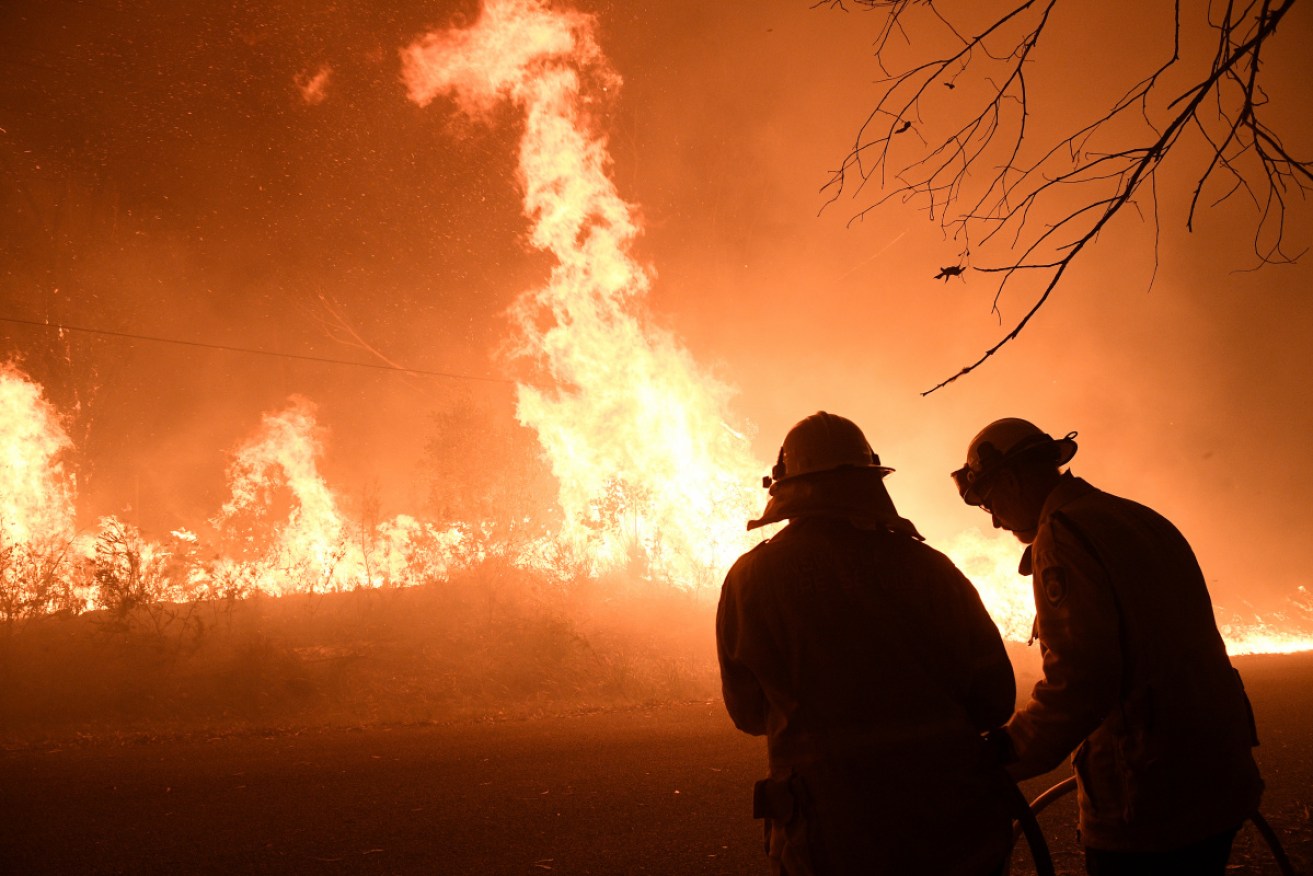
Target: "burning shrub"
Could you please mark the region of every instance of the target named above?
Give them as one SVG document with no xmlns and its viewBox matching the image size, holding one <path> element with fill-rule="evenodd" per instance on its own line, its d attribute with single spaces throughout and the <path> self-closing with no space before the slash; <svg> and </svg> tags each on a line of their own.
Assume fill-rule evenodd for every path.
<svg viewBox="0 0 1313 876">
<path fill-rule="evenodd" d="M 85 601 L 76 588 L 70 558 L 70 542 L 63 540 L 35 540 L 21 543 L 0 543 L 0 617 L 8 627 L 15 622 L 57 612 L 76 612 L 85 608 Z"/>
<path fill-rule="evenodd" d="M 81 609 L 81 602 L 72 568 L 70 551 L 74 537 L 75 481 L 63 464 L 73 445 L 63 427 L 62 419 L 37 385 L 11 363 L 0 364 L 0 614 L 7 623 L 53 611 Z"/>
</svg>

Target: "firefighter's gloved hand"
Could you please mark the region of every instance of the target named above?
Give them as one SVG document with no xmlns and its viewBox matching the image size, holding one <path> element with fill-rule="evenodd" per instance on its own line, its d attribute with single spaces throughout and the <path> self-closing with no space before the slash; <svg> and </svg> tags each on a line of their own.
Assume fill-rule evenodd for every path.
<svg viewBox="0 0 1313 876">
<path fill-rule="evenodd" d="M 1015 748 L 1006 728 L 1000 727 L 984 733 L 983 738 L 987 755 L 991 762 L 1000 766 L 1006 766 L 1016 762 L 1018 758 Z"/>
</svg>

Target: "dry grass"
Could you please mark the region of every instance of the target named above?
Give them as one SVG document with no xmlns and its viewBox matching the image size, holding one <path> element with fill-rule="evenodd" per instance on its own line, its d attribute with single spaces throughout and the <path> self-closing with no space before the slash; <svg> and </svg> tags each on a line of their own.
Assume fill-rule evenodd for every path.
<svg viewBox="0 0 1313 876">
<path fill-rule="evenodd" d="M 614 580 L 558 584 L 511 566 L 489 564 L 455 579 L 423 586 L 181 604 L 136 604 L 120 610 L 36 618 L 0 633 L 0 725 L 5 742 L 79 735 L 223 732 L 252 728 L 423 722 L 517 716 L 713 698 L 719 693 L 713 649 L 712 606 L 702 599 L 668 588 Z"/>
</svg>

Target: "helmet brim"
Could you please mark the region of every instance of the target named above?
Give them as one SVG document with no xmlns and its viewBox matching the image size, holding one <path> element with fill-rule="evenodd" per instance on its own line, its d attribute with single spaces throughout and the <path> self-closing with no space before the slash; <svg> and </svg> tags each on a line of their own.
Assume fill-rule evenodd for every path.
<svg viewBox="0 0 1313 876">
<path fill-rule="evenodd" d="M 799 475 L 774 481 L 770 488 L 770 497 L 761 516 L 746 523 L 749 531 L 765 525 L 799 517 L 816 516 L 840 517 L 915 533 L 915 527 L 898 515 L 884 483 L 884 477 L 893 470 L 882 466 L 847 466 Z"/>
<path fill-rule="evenodd" d="M 833 468 L 809 471 L 777 478 L 772 478 L 768 488 L 780 482 L 805 480 L 805 479 L 831 475 L 836 472 L 855 471 L 874 471 L 879 473 L 882 477 L 894 472 L 894 468 L 876 464 L 860 465 L 847 464 Z"/>
<path fill-rule="evenodd" d="M 978 506 L 982 504 L 981 491 L 1000 472 L 1022 459 L 1036 454 L 1042 451 L 1056 451 L 1054 465 L 1059 468 L 1069 463 L 1079 449 L 1075 439 L 1076 432 L 1072 432 L 1061 438 L 1035 443 L 1003 455 L 1000 459 L 979 471 L 973 471 L 968 464 L 953 472 L 952 476 L 958 488 L 961 497 L 967 505 Z"/>
</svg>

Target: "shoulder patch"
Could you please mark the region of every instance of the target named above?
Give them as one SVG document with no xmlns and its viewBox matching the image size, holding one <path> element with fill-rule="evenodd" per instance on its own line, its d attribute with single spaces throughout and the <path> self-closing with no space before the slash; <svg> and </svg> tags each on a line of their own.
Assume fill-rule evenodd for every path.
<svg viewBox="0 0 1313 876">
<path fill-rule="evenodd" d="M 1046 601 L 1052 607 L 1058 607 L 1065 600 L 1068 589 L 1067 577 L 1063 568 L 1059 566 L 1053 566 L 1043 570 L 1042 577 L 1042 587 Z"/>
</svg>

